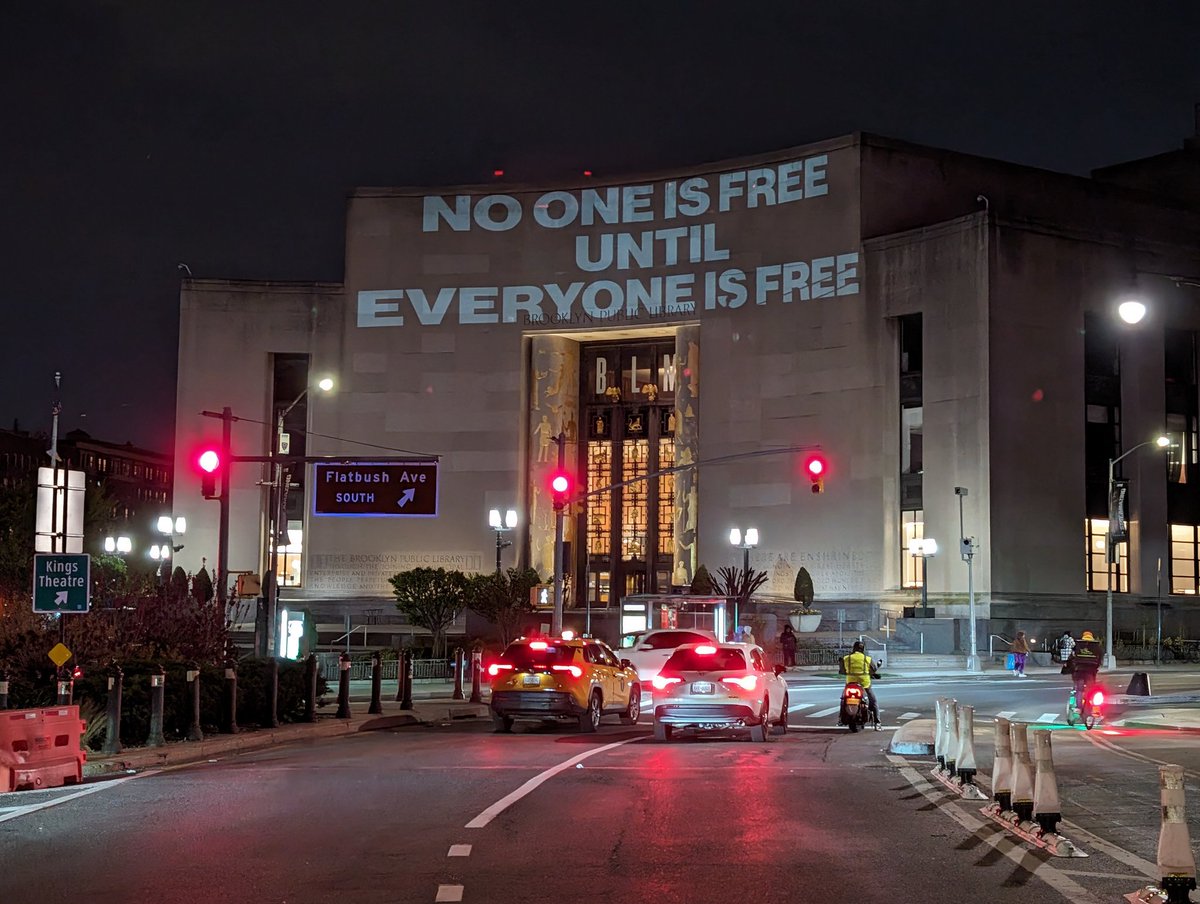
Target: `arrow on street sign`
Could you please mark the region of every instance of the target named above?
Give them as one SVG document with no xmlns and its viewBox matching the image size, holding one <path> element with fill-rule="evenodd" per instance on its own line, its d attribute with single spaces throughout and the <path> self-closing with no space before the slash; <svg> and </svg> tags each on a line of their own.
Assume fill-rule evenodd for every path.
<svg viewBox="0 0 1200 904">
<path fill-rule="evenodd" d="M 414 499 L 417 491 L 413 488 L 408 488 L 403 491 L 398 501 L 398 507 L 403 508 L 406 504 Z"/>
<path fill-rule="evenodd" d="M 65 608 L 68 602 L 68 595 L 67 591 L 60 591 L 56 593 L 55 600 L 55 604 L 56 608 Z"/>
</svg>

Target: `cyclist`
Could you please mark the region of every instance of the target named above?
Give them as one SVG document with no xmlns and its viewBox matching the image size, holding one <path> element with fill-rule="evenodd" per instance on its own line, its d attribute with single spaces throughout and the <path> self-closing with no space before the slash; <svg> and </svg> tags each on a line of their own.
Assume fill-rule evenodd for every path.
<svg viewBox="0 0 1200 904">
<path fill-rule="evenodd" d="M 1082 714 L 1086 712 L 1086 692 L 1088 687 L 1095 683 L 1101 662 L 1101 653 L 1099 644 L 1091 631 L 1084 631 L 1072 649 L 1068 662 L 1073 679 L 1076 704 Z"/>
</svg>

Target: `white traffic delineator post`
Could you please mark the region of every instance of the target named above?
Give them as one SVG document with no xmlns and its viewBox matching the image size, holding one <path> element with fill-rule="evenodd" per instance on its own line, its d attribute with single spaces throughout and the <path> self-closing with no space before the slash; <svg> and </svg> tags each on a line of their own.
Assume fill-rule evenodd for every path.
<svg viewBox="0 0 1200 904">
<path fill-rule="evenodd" d="M 1033 795 L 1033 814 L 1043 833 L 1055 833 L 1058 822 L 1061 818 L 1061 806 L 1052 759 L 1051 731 L 1043 729 L 1033 731 L 1036 772 Z"/>
<path fill-rule="evenodd" d="M 946 731 L 944 737 L 945 768 L 947 776 L 953 778 L 956 774 L 956 760 L 959 744 L 957 711 L 958 707 L 957 701 L 948 699 L 943 711 L 946 719 Z"/>
<path fill-rule="evenodd" d="M 944 729 L 944 710 L 946 699 L 940 697 L 935 699 L 935 718 L 934 751 L 937 764 L 935 772 L 945 770 Z"/>
<path fill-rule="evenodd" d="M 973 737 L 974 733 L 974 707 L 964 705 L 959 707 L 959 749 L 956 755 L 957 776 L 962 785 L 963 798 L 985 801 L 985 796 L 973 782 L 977 771 Z"/>
<path fill-rule="evenodd" d="M 1189 900 L 1189 891 L 1196 888 L 1196 864 L 1192 853 L 1185 808 L 1184 769 L 1177 765 L 1160 766 L 1161 826 L 1156 860 L 1160 870 L 1160 887 L 1166 894 L 1169 904 L 1180 904 Z"/>
<path fill-rule="evenodd" d="M 1030 822 L 1033 814 L 1033 775 L 1028 746 L 1027 727 L 1026 723 L 1011 723 L 1010 730 L 1012 745 L 1011 809 L 1015 813 L 1018 822 Z"/>
<path fill-rule="evenodd" d="M 993 799 L 996 803 L 997 813 L 1011 810 L 1012 770 L 1012 751 L 1009 719 L 997 717 L 994 721 L 994 756 L 992 778 Z"/>
</svg>

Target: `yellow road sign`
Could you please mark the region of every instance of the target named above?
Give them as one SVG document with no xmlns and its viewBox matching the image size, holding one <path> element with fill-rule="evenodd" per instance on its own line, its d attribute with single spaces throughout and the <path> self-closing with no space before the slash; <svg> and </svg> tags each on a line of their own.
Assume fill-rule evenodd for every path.
<svg viewBox="0 0 1200 904">
<path fill-rule="evenodd" d="M 61 667 L 70 659 L 73 654 L 63 643 L 59 643 L 50 650 L 48 656 L 56 666 Z"/>
</svg>

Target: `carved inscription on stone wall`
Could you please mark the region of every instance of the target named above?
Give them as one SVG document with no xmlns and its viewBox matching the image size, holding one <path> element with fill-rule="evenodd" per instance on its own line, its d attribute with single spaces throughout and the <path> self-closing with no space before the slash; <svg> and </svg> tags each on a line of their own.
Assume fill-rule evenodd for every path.
<svg viewBox="0 0 1200 904">
<path fill-rule="evenodd" d="M 479 552 L 398 552 L 394 553 L 362 553 L 309 554 L 305 589 L 313 592 L 345 595 L 392 596 L 392 588 L 387 579 L 400 572 L 420 567 L 462 571 L 466 573 L 483 571 L 483 554 Z"/>
</svg>

